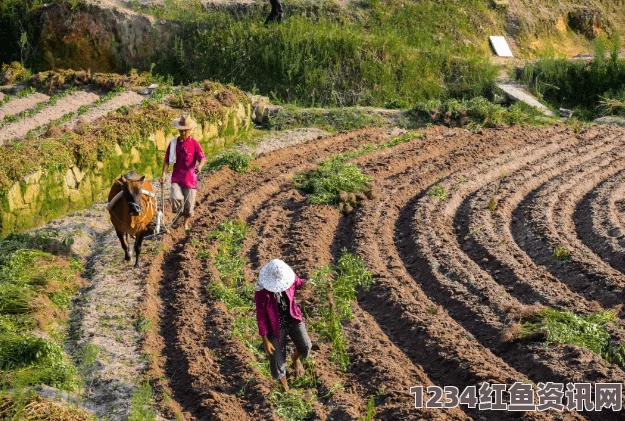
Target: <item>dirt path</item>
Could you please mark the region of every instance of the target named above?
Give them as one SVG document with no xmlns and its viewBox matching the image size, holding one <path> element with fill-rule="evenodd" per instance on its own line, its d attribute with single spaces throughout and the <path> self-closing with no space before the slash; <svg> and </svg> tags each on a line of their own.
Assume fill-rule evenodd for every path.
<svg viewBox="0 0 625 421">
<path fill-rule="evenodd" d="M 30 130 L 35 129 L 61 117 L 71 112 L 76 112 L 82 106 L 89 105 L 99 98 L 97 94 L 81 91 L 60 100 L 54 105 L 45 108 L 36 114 L 16 122 L 11 123 L 0 129 L 0 144 L 3 144 L 7 140 L 24 137 Z"/>
</svg>

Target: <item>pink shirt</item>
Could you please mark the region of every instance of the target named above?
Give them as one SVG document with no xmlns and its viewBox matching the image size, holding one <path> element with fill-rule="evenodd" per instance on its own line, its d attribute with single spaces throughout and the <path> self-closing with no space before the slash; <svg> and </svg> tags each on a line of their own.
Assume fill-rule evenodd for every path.
<svg viewBox="0 0 625 421">
<path fill-rule="evenodd" d="M 171 182 L 177 184 L 182 188 L 186 188 L 197 189 L 197 175 L 195 169 L 196 163 L 206 158 L 198 141 L 191 137 L 183 141 L 178 140 L 176 143 L 176 162 L 174 163 Z M 169 159 L 171 146 L 170 142 L 165 155 L 165 162 L 170 164 Z"/>
<path fill-rule="evenodd" d="M 279 342 L 279 316 L 277 302 L 275 294 L 267 290 L 263 289 L 255 292 L 256 311 L 259 334 L 266 337 L 270 329 Z M 289 301 L 289 306 L 290 314 L 298 323 L 302 321 L 302 316 L 301 311 L 294 299 L 295 291 L 308 282 L 296 276 L 294 282 L 289 289 L 285 291 Z"/>
</svg>

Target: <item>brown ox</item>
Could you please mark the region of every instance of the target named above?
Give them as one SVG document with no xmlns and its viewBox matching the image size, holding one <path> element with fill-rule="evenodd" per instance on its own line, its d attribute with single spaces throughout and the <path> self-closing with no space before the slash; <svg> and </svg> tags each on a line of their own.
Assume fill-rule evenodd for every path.
<svg viewBox="0 0 625 421">
<path fill-rule="evenodd" d="M 136 257 L 134 268 L 138 269 L 141 265 L 139 260 L 142 242 L 146 233 L 146 229 L 156 214 L 156 202 L 151 183 L 133 171 L 115 180 L 108 197 L 109 204 L 107 208 L 110 214 L 111 221 L 119 238 L 125 254 L 125 261 L 131 261 L 129 250 L 129 237 L 135 238 L 134 248 Z"/>
</svg>

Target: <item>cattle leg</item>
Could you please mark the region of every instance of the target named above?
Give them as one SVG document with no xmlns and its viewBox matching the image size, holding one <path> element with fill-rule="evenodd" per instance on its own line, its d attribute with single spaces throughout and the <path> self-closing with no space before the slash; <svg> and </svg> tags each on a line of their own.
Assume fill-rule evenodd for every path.
<svg viewBox="0 0 625 421">
<path fill-rule="evenodd" d="M 142 243 L 144 237 L 144 233 L 143 232 L 139 234 L 138 234 L 135 241 L 134 248 L 136 257 L 136 261 L 134 266 L 135 270 L 140 268 L 140 255 Z"/>
<path fill-rule="evenodd" d="M 129 246 L 126 235 L 116 230 L 116 233 L 120 241 L 120 242 L 125 254 L 125 258 L 124 256 L 125 261 L 130 261 L 131 259 L 129 252 Z"/>
</svg>

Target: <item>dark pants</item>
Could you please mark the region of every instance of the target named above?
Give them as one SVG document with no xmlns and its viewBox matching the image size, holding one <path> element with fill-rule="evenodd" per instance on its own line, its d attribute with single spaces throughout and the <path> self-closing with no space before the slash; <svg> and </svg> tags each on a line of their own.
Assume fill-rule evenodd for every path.
<svg viewBox="0 0 625 421">
<path fill-rule="evenodd" d="M 280 22 L 283 20 L 284 16 L 281 0 L 270 0 L 271 6 L 271 11 L 265 22 L 265 24 L 267 24 L 273 21 L 277 21 Z"/>
<path fill-rule="evenodd" d="M 303 359 L 307 358 L 312 345 L 305 326 L 303 321 L 297 324 L 289 324 L 281 329 L 279 333 L 279 343 L 271 332 L 266 336 L 274 347 L 274 353 L 269 355 L 270 363 L 270 369 L 272 377 L 277 380 L 286 375 L 287 355 L 287 336 L 291 338 L 295 346 L 296 350 L 300 352 Z"/>
</svg>

